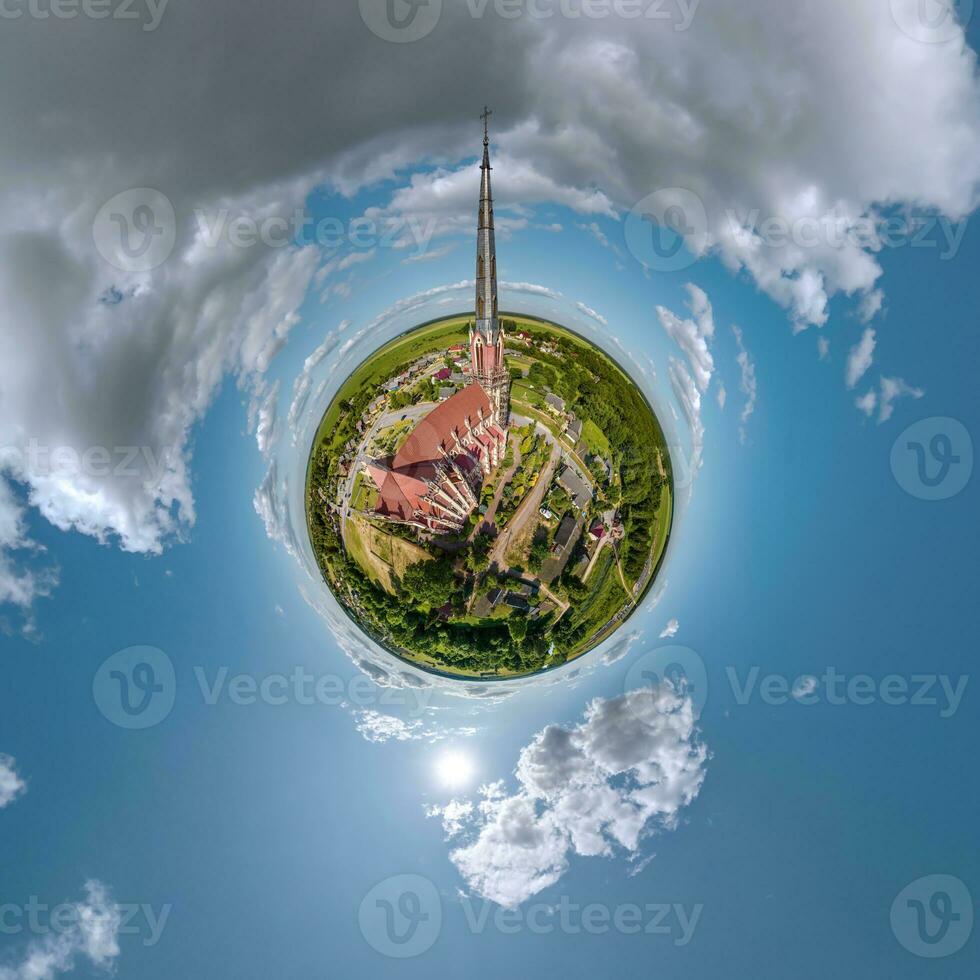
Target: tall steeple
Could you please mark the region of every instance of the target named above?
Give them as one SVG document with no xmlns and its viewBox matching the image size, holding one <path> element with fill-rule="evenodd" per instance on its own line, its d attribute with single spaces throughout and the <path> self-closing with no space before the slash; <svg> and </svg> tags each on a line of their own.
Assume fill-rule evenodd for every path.
<svg viewBox="0 0 980 980">
<path fill-rule="evenodd" d="M 486 108 L 481 116 L 484 124 L 483 155 L 481 167 L 481 184 L 478 219 L 476 286 L 476 327 L 488 342 L 494 342 L 498 331 L 496 265 L 493 208 L 490 172 L 488 122 L 492 111 Z"/>
<path fill-rule="evenodd" d="M 499 424 L 506 427 L 509 416 L 509 374 L 506 368 L 504 352 L 504 335 L 498 320 L 496 261 L 492 194 L 490 172 L 488 123 L 491 111 L 486 107 L 481 116 L 484 125 L 483 154 L 481 166 L 481 185 L 478 218 L 476 275 L 475 282 L 475 326 L 470 332 L 472 375 L 488 394 Z"/>
</svg>

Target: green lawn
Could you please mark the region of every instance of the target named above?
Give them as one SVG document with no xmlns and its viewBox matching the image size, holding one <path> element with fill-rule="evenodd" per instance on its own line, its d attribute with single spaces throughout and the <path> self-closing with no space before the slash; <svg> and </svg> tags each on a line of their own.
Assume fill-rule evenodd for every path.
<svg viewBox="0 0 980 980">
<path fill-rule="evenodd" d="M 544 397 L 534 388 L 523 382 L 516 381 L 512 383 L 511 392 L 512 400 L 517 400 L 534 406 L 539 408 L 544 406 Z"/>
<path fill-rule="evenodd" d="M 592 453 L 596 453 L 600 455 L 605 459 L 609 459 L 611 453 L 609 444 L 607 439 L 595 423 L 590 419 L 584 421 L 583 425 L 582 438 Z"/>
</svg>

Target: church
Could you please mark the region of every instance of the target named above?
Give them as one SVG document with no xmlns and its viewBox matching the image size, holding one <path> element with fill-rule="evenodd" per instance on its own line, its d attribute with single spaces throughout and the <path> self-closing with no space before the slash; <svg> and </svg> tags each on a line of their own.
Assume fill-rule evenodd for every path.
<svg viewBox="0 0 980 980">
<path fill-rule="evenodd" d="M 485 110 L 477 241 L 475 323 L 470 331 L 471 383 L 436 407 L 419 422 L 394 456 L 370 462 L 366 469 L 380 491 L 373 516 L 438 534 L 459 533 L 477 505 L 479 491 L 484 479 L 505 456 L 509 410 L 510 380 L 504 357 L 504 335 L 498 319 L 496 262 L 487 123 L 489 112 Z"/>
</svg>

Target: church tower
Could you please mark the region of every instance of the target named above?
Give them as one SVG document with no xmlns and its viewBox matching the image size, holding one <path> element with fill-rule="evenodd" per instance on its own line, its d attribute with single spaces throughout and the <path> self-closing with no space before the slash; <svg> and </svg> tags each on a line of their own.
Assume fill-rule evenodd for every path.
<svg viewBox="0 0 980 980">
<path fill-rule="evenodd" d="M 475 326 L 470 332 L 472 376 L 487 392 L 501 425 L 506 427 L 509 417 L 509 398 L 510 380 L 504 357 L 504 335 L 498 320 L 496 262 L 489 154 L 488 120 L 491 113 L 486 107 L 482 116 L 484 124 L 483 157 L 481 167 L 481 186 L 478 219 L 475 318 Z"/>
</svg>

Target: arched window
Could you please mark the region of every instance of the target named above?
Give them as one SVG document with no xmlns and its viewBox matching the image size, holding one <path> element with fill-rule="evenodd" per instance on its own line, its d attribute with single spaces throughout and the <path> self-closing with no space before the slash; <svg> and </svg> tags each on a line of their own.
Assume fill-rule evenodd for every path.
<svg viewBox="0 0 980 980">
<path fill-rule="evenodd" d="M 485 264 L 482 254 L 479 254 L 477 258 L 477 278 L 481 280 L 484 276 L 484 268 Z"/>
<path fill-rule="evenodd" d="M 484 301 L 482 294 L 478 297 L 477 308 L 477 319 L 484 319 L 484 310 L 485 306 Z"/>
</svg>

